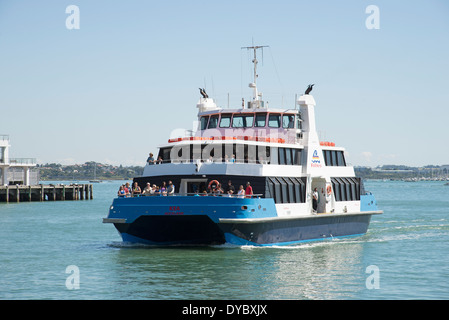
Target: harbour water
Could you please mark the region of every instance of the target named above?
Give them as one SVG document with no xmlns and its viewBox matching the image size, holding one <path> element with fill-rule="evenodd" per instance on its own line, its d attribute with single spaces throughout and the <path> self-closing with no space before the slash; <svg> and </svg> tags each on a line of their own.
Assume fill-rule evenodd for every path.
<svg viewBox="0 0 449 320">
<path fill-rule="evenodd" d="M 263 299 L 347 299 L 449 299 L 449 187 L 440 182 L 365 181 L 365 188 L 374 193 L 384 214 L 374 216 L 367 234 L 360 237 L 332 240 L 285 247 L 218 246 L 206 247 L 156 248 L 123 244 L 113 225 L 101 223 L 122 181 L 113 181 L 94 185 L 94 199 L 87 201 L 67 201 L 0 204 L 0 299 L 196 299 Z"/>
</svg>

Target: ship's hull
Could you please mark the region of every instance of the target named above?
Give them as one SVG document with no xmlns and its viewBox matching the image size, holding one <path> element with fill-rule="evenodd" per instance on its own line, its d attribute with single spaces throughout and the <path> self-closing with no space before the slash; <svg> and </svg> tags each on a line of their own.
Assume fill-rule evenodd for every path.
<svg viewBox="0 0 449 320">
<path fill-rule="evenodd" d="M 142 197 L 139 198 L 118 199 L 114 202 L 109 215 L 103 222 L 113 223 L 125 242 L 162 246 L 169 245 L 217 245 L 224 244 L 269 246 L 276 245 L 287 245 L 296 243 L 366 234 L 372 214 L 382 213 L 378 211 L 371 211 L 354 213 L 324 214 L 290 217 L 277 217 L 274 202 L 270 199 L 241 199 L 221 197 Z"/>
</svg>

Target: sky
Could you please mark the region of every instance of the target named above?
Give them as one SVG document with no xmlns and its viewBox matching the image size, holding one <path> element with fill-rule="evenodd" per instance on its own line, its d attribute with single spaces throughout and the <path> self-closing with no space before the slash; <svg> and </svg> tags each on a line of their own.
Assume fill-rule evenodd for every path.
<svg viewBox="0 0 449 320">
<path fill-rule="evenodd" d="M 197 116 L 196 104 L 200 97 L 198 88 L 203 86 L 219 106 L 227 107 L 229 94 L 230 107 L 239 107 L 243 98 L 251 98 L 251 57 L 244 46 L 267 45 L 259 59 L 258 88 L 271 107 L 294 108 L 295 94 L 302 94 L 309 83 L 314 83 L 313 95 L 316 101 L 316 123 L 322 139 L 346 148 L 348 162 L 356 166 L 377 166 L 387 164 L 416 166 L 449 164 L 449 2 L 444 0 L 402 1 L 382 0 L 306 1 L 298 0 L 162 1 L 0 0 L 0 133 L 10 136 L 10 158 L 36 158 L 38 164 L 52 163 L 77 164 L 92 161 L 117 165 L 144 165 L 149 152 L 154 152 L 173 135 L 192 128 Z M 79 28 L 73 28 L 73 11 L 65 11 L 70 4 L 79 8 Z M 373 4 L 379 11 L 366 10 Z"/>
</svg>

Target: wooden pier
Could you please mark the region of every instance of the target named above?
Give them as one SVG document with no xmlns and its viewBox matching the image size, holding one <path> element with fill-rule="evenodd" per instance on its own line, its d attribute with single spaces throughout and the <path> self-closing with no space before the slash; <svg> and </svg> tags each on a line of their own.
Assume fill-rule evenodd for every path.
<svg viewBox="0 0 449 320">
<path fill-rule="evenodd" d="M 54 184 L 46 185 L 41 184 L 32 186 L 20 185 L 14 185 L 0 186 L 0 202 L 4 202 L 11 203 L 15 202 L 48 201 L 82 200 L 86 200 L 93 199 L 93 191 L 92 184 L 75 184 L 65 185 L 61 184 L 53 185 Z"/>
</svg>

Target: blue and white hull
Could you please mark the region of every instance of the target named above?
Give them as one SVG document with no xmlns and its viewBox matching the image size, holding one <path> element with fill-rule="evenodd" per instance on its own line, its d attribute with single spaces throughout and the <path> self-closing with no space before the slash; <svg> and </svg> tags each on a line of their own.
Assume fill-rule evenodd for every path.
<svg viewBox="0 0 449 320">
<path fill-rule="evenodd" d="M 362 211 L 354 213 L 335 213 L 278 217 L 274 200 L 267 198 L 248 198 L 222 197 L 176 196 L 160 197 L 114 198 L 108 217 L 104 219 L 104 223 L 113 223 L 125 242 L 162 246 L 169 245 L 218 245 L 227 243 L 237 245 L 251 245 L 262 246 L 283 245 L 341 237 L 361 235 L 366 234 L 372 214 L 382 213 L 376 210 L 374 203 L 369 207 L 370 211 Z M 372 201 L 372 196 L 362 196 L 363 202 Z"/>
</svg>

